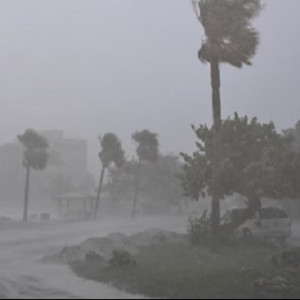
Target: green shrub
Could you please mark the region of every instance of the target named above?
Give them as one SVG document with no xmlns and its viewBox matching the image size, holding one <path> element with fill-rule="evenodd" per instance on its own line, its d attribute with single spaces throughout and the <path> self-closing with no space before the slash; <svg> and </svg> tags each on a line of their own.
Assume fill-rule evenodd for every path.
<svg viewBox="0 0 300 300">
<path fill-rule="evenodd" d="M 207 210 L 205 210 L 200 218 L 194 217 L 189 217 L 188 222 L 188 226 L 187 230 L 190 242 L 193 245 L 209 246 L 211 243 L 211 218 L 207 214 Z M 224 226 L 220 225 L 219 240 L 220 245 L 227 246 L 236 244 L 236 239 L 233 232 L 228 231 Z"/>
<path fill-rule="evenodd" d="M 136 261 L 134 257 L 129 252 L 122 250 L 114 250 L 112 256 L 112 257 L 109 261 L 109 267 L 112 268 L 121 268 L 132 267 L 136 265 Z"/>
<path fill-rule="evenodd" d="M 206 209 L 200 218 L 193 217 L 189 217 L 188 222 L 188 226 L 187 230 L 189 237 L 190 242 L 194 245 L 209 245 L 211 236 L 211 221 L 210 217 L 207 216 L 207 211 Z"/>
</svg>

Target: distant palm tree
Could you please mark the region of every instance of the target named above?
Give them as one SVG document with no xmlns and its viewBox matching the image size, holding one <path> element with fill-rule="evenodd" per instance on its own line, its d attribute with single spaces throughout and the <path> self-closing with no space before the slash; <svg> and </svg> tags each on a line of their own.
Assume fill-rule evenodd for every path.
<svg viewBox="0 0 300 300">
<path fill-rule="evenodd" d="M 144 161 L 152 162 L 152 163 L 158 160 L 159 154 L 159 153 L 158 149 L 159 145 L 156 134 L 151 132 L 148 130 L 142 130 L 144 131 L 136 132 L 132 135 L 132 139 L 137 143 L 137 147 L 136 152 L 139 160 L 137 173 L 136 178 L 135 190 L 134 197 L 132 212 L 132 218 L 135 218 L 138 199 L 139 180 L 140 176 L 141 168 L 143 160 Z"/>
<path fill-rule="evenodd" d="M 220 189 L 221 155 L 220 135 L 221 121 L 220 79 L 220 72 L 219 67 L 220 63 L 227 63 L 235 67 L 241 68 L 244 64 L 251 65 L 251 58 L 255 55 L 259 41 L 259 34 L 251 25 L 250 21 L 259 14 L 262 8 L 260 0 L 191 0 L 195 12 L 199 21 L 203 26 L 206 36 L 198 53 L 198 57 L 202 63 L 209 63 L 211 71 L 212 100 L 214 133 L 214 149 L 212 163 L 212 216 L 212 236 L 213 240 L 217 241 L 219 236 L 220 216 L 220 203 L 221 193 Z"/>
<path fill-rule="evenodd" d="M 28 219 L 29 190 L 30 170 L 32 168 L 36 170 L 42 170 L 46 167 L 48 159 L 48 152 L 47 150 L 49 146 L 46 138 L 40 135 L 32 129 L 27 129 L 23 135 L 19 135 L 17 136 L 19 140 L 24 146 L 24 151 L 23 164 L 26 169 L 26 181 L 25 186 L 24 203 L 23 220 L 25 223 Z"/>
<path fill-rule="evenodd" d="M 112 163 L 113 163 L 119 168 L 123 165 L 124 161 L 124 151 L 122 150 L 122 146 L 120 141 L 117 136 L 113 133 L 107 133 L 102 137 L 104 138 L 99 137 L 100 142 L 102 149 L 99 155 L 100 161 L 101 159 L 102 166 L 99 185 L 97 194 L 96 205 L 94 213 L 94 217 L 96 220 L 99 209 L 100 203 L 100 197 L 103 184 L 103 182 L 105 171 L 110 165 Z"/>
</svg>

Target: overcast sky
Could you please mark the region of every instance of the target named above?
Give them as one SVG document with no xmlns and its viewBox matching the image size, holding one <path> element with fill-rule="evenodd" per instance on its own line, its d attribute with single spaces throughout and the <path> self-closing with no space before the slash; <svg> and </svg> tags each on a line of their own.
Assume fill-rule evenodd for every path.
<svg viewBox="0 0 300 300">
<path fill-rule="evenodd" d="M 120 136 L 129 157 L 133 155 L 133 146 L 130 139 L 132 132 L 146 128 L 158 133 L 162 152 L 193 151 L 195 139 L 189 125 L 212 122 L 209 68 L 198 61 L 197 52 L 201 45 L 203 32 L 187 0 L 8 0 L 0 0 L 0 93 L 1 97 L 0 124 L 0 144 L 15 140 L 16 135 L 30 127 L 37 130 L 54 129 L 63 129 L 67 137 L 87 138 L 89 145 L 89 166 L 93 172 L 97 169 L 98 135 L 111 130 Z M 240 70 L 224 65 L 221 70 L 223 118 L 236 111 L 243 115 L 257 116 L 262 121 L 274 121 L 279 130 L 293 126 L 300 117 L 299 91 L 300 87 L 300 21 L 299 16 L 300 0 L 265 0 L 266 7 L 255 23 L 261 34 L 261 43 L 252 67 L 246 67 Z"/>
</svg>

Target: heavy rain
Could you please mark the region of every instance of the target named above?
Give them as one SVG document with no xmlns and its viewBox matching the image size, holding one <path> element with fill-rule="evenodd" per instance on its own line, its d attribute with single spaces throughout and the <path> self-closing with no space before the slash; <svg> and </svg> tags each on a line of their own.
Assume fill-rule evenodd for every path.
<svg viewBox="0 0 300 300">
<path fill-rule="evenodd" d="M 178 0 L 150 1 L 142 0 L 0 0 L 0 104 L 0 299 L 282 299 L 300 299 L 300 109 L 299 92 L 300 64 L 300 21 L 298 17 L 299 0 Z"/>
</svg>

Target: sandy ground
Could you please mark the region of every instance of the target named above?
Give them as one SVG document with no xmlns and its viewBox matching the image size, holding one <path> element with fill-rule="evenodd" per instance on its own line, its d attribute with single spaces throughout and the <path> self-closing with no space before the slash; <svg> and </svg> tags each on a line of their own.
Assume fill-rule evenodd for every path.
<svg viewBox="0 0 300 300">
<path fill-rule="evenodd" d="M 78 244 L 88 238 L 105 236 L 113 232 L 121 232 L 127 234 L 135 233 L 150 228 L 161 228 L 181 232 L 185 232 L 186 218 L 181 218 L 144 218 L 136 221 L 128 220 L 123 220 L 92 222 L 61 224 L 56 224 L 25 226 L 4 229 L 0 231 L 0 298 L 45 299 L 66 299 L 75 298 L 86 299 L 90 298 L 97 299 L 120 299 L 143 298 L 139 295 L 133 296 L 115 289 L 108 286 L 90 281 L 86 281 L 75 276 L 68 267 L 64 266 L 48 265 L 42 265 L 39 261 L 44 255 L 53 254 L 59 251 L 64 247 Z"/>
</svg>

